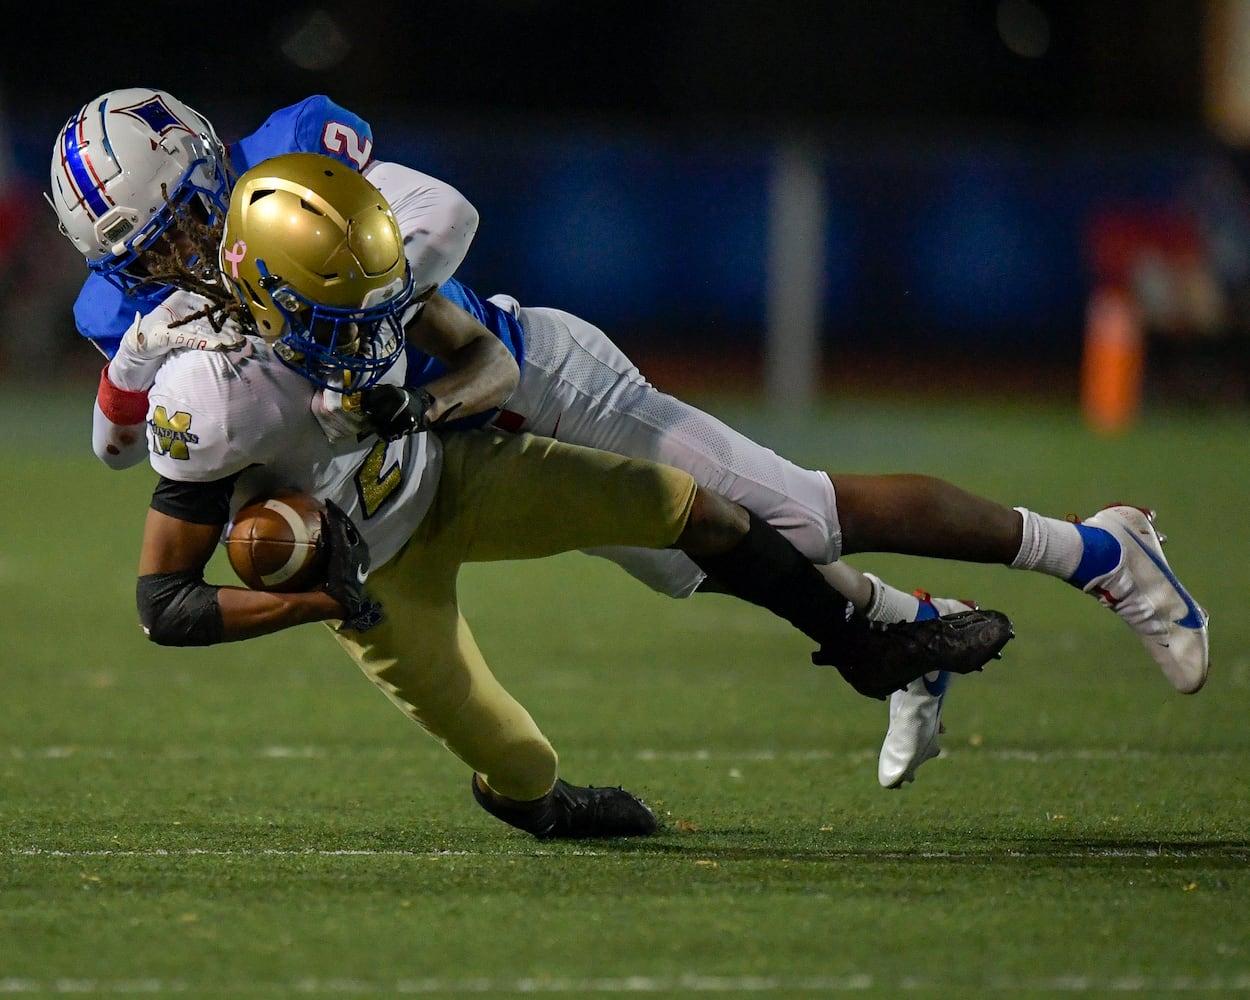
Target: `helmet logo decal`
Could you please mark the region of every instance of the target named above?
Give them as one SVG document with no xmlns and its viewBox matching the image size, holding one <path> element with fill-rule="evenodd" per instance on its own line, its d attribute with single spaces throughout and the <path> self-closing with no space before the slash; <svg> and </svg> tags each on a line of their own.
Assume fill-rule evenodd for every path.
<svg viewBox="0 0 1250 1000">
<path fill-rule="evenodd" d="M 230 249 L 222 248 L 222 256 L 230 265 L 232 278 L 239 279 L 239 263 L 243 261 L 246 255 L 247 249 L 247 244 L 241 240 L 236 240 Z"/>
<path fill-rule="evenodd" d="M 369 161 L 373 145 L 371 139 L 361 136 L 357 131 L 342 123 L 331 121 L 324 126 L 321 139 L 323 147 L 330 153 L 346 157 L 359 172 Z"/>
<path fill-rule="evenodd" d="M 126 114 L 141 120 L 158 136 L 163 137 L 169 132 L 180 129 L 194 135 L 194 130 L 180 120 L 165 103 L 161 95 L 155 94 L 140 103 L 126 107 L 110 109 L 112 113 Z"/>
<path fill-rule="evenodd" d="M 83 147 L 83 126 L 89 109 L 85 106 L 76 118 L 67 124 L 63 132 L 60 153 L 61 165 L 79 201 L 95 219 L 108 212 L 112 204 L 111 199 L 107 200 L 102 190 L 103 184 Z"/>
</svg>

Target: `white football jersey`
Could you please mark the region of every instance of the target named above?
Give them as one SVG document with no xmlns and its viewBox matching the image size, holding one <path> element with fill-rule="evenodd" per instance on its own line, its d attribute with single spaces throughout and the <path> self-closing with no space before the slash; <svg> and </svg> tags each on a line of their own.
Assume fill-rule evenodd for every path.
<svg viewBox="0 0 1250 1000">
<path fill-rule="evenodd" d="M 332 437 L 323 430 L 312 409 L 318 387 L 284 365 L 263 340 L 251 337 L 243 348 L 231 352 L 181 351 L 170 355 L 161 367 L 149 395 L 147 433 L 151 465 L 158 474 L 174 481 L 211 482 L 238 473 L 232 504 L 232 514 L 246 502 L 282 488 L 294 488 L 337 503 L 359 527 L 370 549 L 374 569 L 389 560 L 411 536 L 432 503 L 441 467 L 441 442 L 432 434 L 409 435 L 390 444 L 371 434 Z M 403 383 L 403 356 L 383 381 Z"/>
</svg>

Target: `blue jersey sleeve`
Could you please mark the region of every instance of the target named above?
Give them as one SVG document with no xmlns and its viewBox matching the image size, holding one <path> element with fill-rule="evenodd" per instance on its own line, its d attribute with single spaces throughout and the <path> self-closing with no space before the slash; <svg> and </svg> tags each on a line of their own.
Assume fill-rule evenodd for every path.
<svg viewBox="0 0 1250 1000">
<path fill-rule="evenodd" d="M 90 273 L 73 305 L 75 323 L 80 334 L 91 341 L 110 359 L 115 355 L 121 339 L 138 314 L 146 315 L 175 290 L 171 287 L 156 288 L 146 294 L 125 294 L 101 276 Z"/>
<path fill-rule="evenodd" d="M 315 95 L 296 104 L 276 111 L 255 132 L 232 145 L 230 151 L 232 168 L 239 174 L 270 157 L 297 152 L 316 153 L 333 157 L 357 170 L 362 170 L 371 160 L 373 149 L 372 129 L 362 118 L 343 108 L 324 95 Z"/>
</svg>

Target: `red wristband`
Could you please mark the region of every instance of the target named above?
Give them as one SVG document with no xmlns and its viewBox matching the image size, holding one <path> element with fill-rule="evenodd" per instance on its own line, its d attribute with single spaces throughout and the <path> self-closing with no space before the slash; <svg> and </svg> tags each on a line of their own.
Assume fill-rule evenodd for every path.
<svg viewBox="0 0 1250 1000">
<path fill-rule="evenodd" d="M 97 402 L 104 416 L 115 425 L 128 426 L 145 422 L 148 408 L 148 392 L 127 390 L 118 387 L 108 380 L 108 365 L 102 371 L 97 396 Z"/>
</svg>

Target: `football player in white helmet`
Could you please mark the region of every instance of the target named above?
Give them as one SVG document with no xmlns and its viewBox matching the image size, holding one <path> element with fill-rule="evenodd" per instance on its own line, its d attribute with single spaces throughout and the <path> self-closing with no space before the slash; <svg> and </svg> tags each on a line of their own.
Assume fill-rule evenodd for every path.
<svg viewBox="0 0 1250 1000">
<path fill-rule="evenodd" d="M 597 544 L 679 549 L 733 594 L 781 615 L 819 644 L 822 662 L 831 662 L 862 693 L 881 697 L 928 669 L 977 670 L 1011 638 L 1011 622 L 996 612 L 968 611 L 962 615 L 888 627 L 869 624 L 775 528 L 669 466 L 500 430 L 430 435 L 378 402 L 404 402 L 412 347 L 442 355 L 493 351 L 512 367 L 504 395 L 517 382 L 517 368 L 492 334 L 432 289 L 415 284 L 397 221 L 379 192 L 353 169 L 318 155 L 294 154 L 271 158 L 241 175 L 233 190 L 220 249 L 221 264 L 251 335 L 237 350 L 171 352 L 152 386 L 151 463 L 160 476 L 145 525 L 136 596 L 143 624 L 154 642 L 195 645 L 245 639 L 313 621 L 336 621 L 338 641 L 391 700 L 472 768 L 474 798 L 492 815 L 541 838 L 651 834 L 657 821 L 641 801 L 621 789 L 576 787 L 558 779 L 556 753 L 529 715 L 493 678 L 457 606 L 456 577 L 466 561 L 533 558 Z M 208 584 L 203 574 L 233 509 L 280 488 L 292 488 L 325 500 L 329 566 L 323 590 L 274 594 Z M 332 434 L 316 418 L 314 396 L 362 386 L 359 434 Z M 476 413 L 492 401 L 479 384 L 443 379 L 420 413 Z M 405 426 L 380 436 L 378 423 Z"/>
<path fill-rule="evenodd" d="M 151 260 L 139 260 L 145 249 L 160 249 L 175 214 L 167 205 L 187 206 L 196 219 L 210 221 L 219 216 L 221 197 L 215 182 L 271 156 L 303 151 L 328 155 L 365 173 L 386 195 L 404 230 L 408 259 L 420 281 L 441 285 L 446 295 L 481 319 L 521 358 L 526 335 L 515 299 L 483 300 L 450 278 L 468 249 L 479 222 L 475 208 L 452 186 L 399 164 L 372 159 L 372 131 L 364 121 L 322 95 L 276 111 L 255 133 L 224 147 L 204 117 L 164 91 L 135 88 L 102 94 L 72 116 L 53 145 L 51 198 L 65 232 L 93 266 L 74 309 L 79 330 L 112 359 L 102 372 L 93 425 L 93 449 L 110 468 L 126 468 L 145 457 L 146 392 L 166 351 L 179 349 L 226 350 L 242 336 L 233 322 L 222 327 L 188 316 L 186 295 L 153 276 Z M 831 496 L 826 473 L 798 469 L 706 414 L 651 389 L 621 351 L 599 329 L 581 323 L 590 340 L 584 345 L 549 324 L 523 364 L 522 386 L 529 401 L 545 397 L 547 414 L 507 412 L 500 417 L 541 433 L 629 454 L 637 452 L 717 477 L 721 458 L 733 450 L 736 481 L 748 486 L 757 477 L 803 493 L 797 521 L 776 504 L 789 498 L 770 498 L 779 523 L 811 525 L 809 548 L 830 582 L 875 621 L 908 621 L 961 611 L 966 603 L 904 592 L 832 558 L 834 523 L 826 516 Z M 885 786 L 911 779 L 916 765 L 936 753 L 939 712 L 948 677 L 937 674 L 894 696 L 879 777 Z M 699 587 L 703 574 L 680 555 L 618 551 L 604 553 L 655 589 L 682 597 Z M 628 413 L 613 412 L 617 402 L 595 392 L 585 396 L 567 374 L 606 368 L 646 387 L 632 393 Z M 591 404 L 590 419 L 561 421 L 556 407 L 571 394 Z M 323 422 L 349 425 L 331 392 L 316 401 Z M 152 179 L 146 198 L 120 194 L 143 176 Z M 127 209 L 129 214 L 109 207 L 112 187 Z M 677 437 L 663 433 L 680 425 L 685 431 Z"/>
<path fill-rule="evenodd" d="M 50 201 L 55 208 L 62 232 L 85 257 L 88 268 L 125 294 L 150 282 L 151 250 L 160 248 L 180 209 L 208 224 L 223 217 L 229 195 L 225 150 L 208 120 L 166 92 L 134 88 L 110 92 L 83 106 L 60 131 L 52 159 Z M 204 275 L 212 281 L 215 261 L 204 262 Z"/>
<path fill-rule="evenodd" d="M 404 179 L 410 198 L 393 204 L 413 237 L 405 247 L 415 272 L 430 275 L 435 282 L 454 273 L 477 230 L 477 210 L 450 185 L 399 165 L 373 162 L 371 129 L 365 121 L 320 94 L 274 112 L 256 132 L 224 146 L 207 120 L 168 92 L 149 88 L 126 88 L 99 95 L 71 116 L 58 135 L 52 151 L 50 200 L 63 232 L 83 254 L 91 270 L 73 307 L 77 328 L 111 360 L 102 373 L 93 423 L 93 450 L 111 468 L 126 468 L 144 459 L 144 423 L 147 417 L 147 389 L 165 353 L 187 347 L 220 351 L 237 343 L 241 335 L 234 325 L 218 326 L 188 316 L 182 296 L 171 283 L 170 265 L 187 265 L 185 248 L 167 242 L 177 216 L 187 225 L 219 223 L 232 176 L 268 157 L 294 151 L 320 152 L 366 173 L 384 165 Z M 184 273 L 181 283 L 215 279 L 217 270 L 201 266 L 197 273 Z"/>
</svg>

